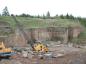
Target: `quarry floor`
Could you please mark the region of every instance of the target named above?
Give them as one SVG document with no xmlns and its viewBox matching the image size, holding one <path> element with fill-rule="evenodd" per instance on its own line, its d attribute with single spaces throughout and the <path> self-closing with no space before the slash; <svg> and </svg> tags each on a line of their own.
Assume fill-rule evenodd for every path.
<svg viewBox="0 0 86 64">
<path fill-rule="evenodd" d="M 0 64 L 86 64 L 86 50 L 85 52 L 86 49 L 84 48 L 79 48 L 66 45 L 62 44 L 58 45 L 54 45 L 52 43 L 49 47 L 49 50 L 53 53 L 54 57 L 45 57 L 42 59 L 40 59 L 40 58 L 36 56 L 30 57 L 30 54 L 29 57 L 25 57 L 21 54 L 23 53 L 20 53 L 16 54 L 16 57 L 11 59 L 2 59 L 0 62 Z M 62 54 L 62 56 L 59 56 L 59 54 Z"/>
</svg>

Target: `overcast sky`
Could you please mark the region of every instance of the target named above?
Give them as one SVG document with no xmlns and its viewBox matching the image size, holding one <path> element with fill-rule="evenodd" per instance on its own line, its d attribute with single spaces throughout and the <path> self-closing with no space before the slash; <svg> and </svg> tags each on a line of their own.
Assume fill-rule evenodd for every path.
<svg viewBox="0 0 86 64">
<path fill-rule="evenodd" d="M 68 13 L 74 15 L 75 16 L 79 16 L 86 17 L 86 6 L 85 8 L 86 4 L 86 0 L 0 0 L 0 13 L 1 13 L 4 7 L 7 6 L 10 13 L 11 14 L 18 14 L 27 13 L 33 15 L 39 15 L 37 14 L 42 15 L 47 13 L 47 11 L 50 11 L 51 16 L 53 16 L 57 14 L 60 14 L 58 15 L 63 14 L 64 14 L 64 15 Z"/>
</svg>

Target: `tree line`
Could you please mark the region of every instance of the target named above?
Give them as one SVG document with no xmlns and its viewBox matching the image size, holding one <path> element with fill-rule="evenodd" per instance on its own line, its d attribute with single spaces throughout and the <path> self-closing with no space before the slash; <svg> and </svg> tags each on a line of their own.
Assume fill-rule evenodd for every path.
<svg viewBox="0 0 86 64">
<path fill-rule="evenodd" d="M 15 16 L 26 17 L 39 18 L 48 19 L 46 18 L 51 18 L 51 19 L 55 18 L 68 19 L 74 19 L 74 16 L 70 15 L 67 13 L 67 15 L 58 15 L 51 17 L 49 10 L 46 14 L 47 15 L 44 14 L 40 16 L 40 15 L 33 16 L 33 15 L 23 13 L 19 15 L 15 15 Z M 8 10 L 8 7 L 6 6 L 3 10 L 1 15 L 0 13 L 0 16 L 12 16 L 14 14 L 10 14 Z"/>
<path fill-rule="evenodd" d="M 19 15 L 15 15 L 15 16 L 24 17 L 36 18 L 49 19 L 59 19 L 57 18 L 66 19 L 74 19 L 72 20 L 76 19 L 80 21 L 80 23 L 86 27 L 86 18 L 78 17 L 74 17 L 74 16 L 67 13 L 66 15 L 60 14 L 62 15 L 58 15 L 58 14 L 52 17 L 50 14 L 49 10 L 46 14 L 47 15 L 43 14 L 42 16 L 38 15 L 35 16 L 28 14 L 23 13 Z M 14 14 L 10 14 L 8 10 L 8 9 L 7 5 L 3 10 L 1 15 L 0 13 L 0 16 L 12 16 Z"/>
</svg>

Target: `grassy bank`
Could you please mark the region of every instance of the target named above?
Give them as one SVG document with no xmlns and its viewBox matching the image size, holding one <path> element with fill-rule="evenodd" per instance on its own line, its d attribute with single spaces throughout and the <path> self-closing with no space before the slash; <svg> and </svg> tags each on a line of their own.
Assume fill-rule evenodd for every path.
<svg viewBox="0 0 86 64">
<path fill-rule="evenodd" d="M 71 27 L 77 26 L 81 26 L 78 22 L 77 20 L 61 19 L 44 19 L 36 18 L 22 17 L 16 17 L 19 22 L 25 27 L 23 28 L 28 28 L 26 29 L 31 28 L 36 28 L 49 27 L 55 26 L 58 27 L 64 27 L 73 26 Z M 15 28 L 16 25 L 15 22 L 12 17 L 8 16 L 2 17 L 1 15 L 0 20 L 1 21 L 5 21 L 9 23 L 12 28 Z"/>
</svg>

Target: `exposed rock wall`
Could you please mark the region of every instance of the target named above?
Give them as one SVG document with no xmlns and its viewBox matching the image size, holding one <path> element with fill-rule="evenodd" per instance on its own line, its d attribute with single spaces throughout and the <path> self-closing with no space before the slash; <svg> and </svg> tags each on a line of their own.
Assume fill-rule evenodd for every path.
<svg viewBox="0 0 86 64">
<path fill-rule="evenodd" d="M 68 30 L 68 41 L 70 41 L 74 38 L 77 38 L 79 35 L 83 30 L 83 28 L 81 27 L 69 27 Z"/>
<path fill-rule="evenodd" d="M 28 36 L 29 36 L 28 40 L 34 39 L 37 40 L 43 41 L 50 40 L 57 41 L 61 41 L 62 43 L 66 43 L 70 40 L 68 39 L 72 39 L 76 37 L 77 38 L 81 31 L 82 31 L 80 27 L 76 27 L 72 28 L 73 27 L 69 28 L 71 27 L 68 28 L 62 27 L 50 27 L 46 28 L 37 28 L 29 29 L 26 31 Z"/>
<path fill-rule="evenodd" d="M 10 40 L 11 45 L 16 46 L 26 46 L 27 44 L 27 43 L 29 40 L 29 44 L 31 40 L 45 41 L 47 40 L 56 41 L 61 41 L 63 43 L 67 43 L 69 40 L 69 37 L 72 37 L 70 39 L 75 38 L 73 37 L 78 37 L 78 35 L 79 35 L 81 31 L 80 28 L 76 29 L 78 28 L 73 28 L 69 29 L 71 28 L 57 27 L 50 27 L 46 28 L 35 28 L 24 30 L 27 36 L 27 38 L 26 40 L 25 37 L 18 29 L 16 30 L 14 35 L 13 35 L 9 38 L 8 39 L 8 43 Z M 28 38 L 28 40 L 27 42 L 27 40 Z"/>
</svg>

